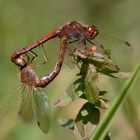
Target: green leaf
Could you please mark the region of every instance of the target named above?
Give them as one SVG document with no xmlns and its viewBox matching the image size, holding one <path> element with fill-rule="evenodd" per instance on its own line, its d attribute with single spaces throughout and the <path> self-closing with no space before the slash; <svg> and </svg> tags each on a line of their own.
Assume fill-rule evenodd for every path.
<svg viewBox="0 0 140 140">
<path fill-rule="evenodd" d="M 99 94 L 101 96 L 105 95 L 105 94 L 109 92 L 106 91 L 100 91 Z"/>
<path fill-rule="evenodd" d="M 103 140 L 108 130 L 109 126 L 110 126 L 113 119 L 113 118 L 124 102 L 129 92 L 128 92 L 133 86 L 135 82 L 139 75 L 140 69 L 140 63 L 134 70 L 132 76 L 128 79 L 120 92 L 119 96 L 118 97 L 113 103 L 111 107 L 110 107 L 103 118 L 100 122 L 99 124 L 90 138 L 90 140 Z"/>
<path fill-rule="evenodd" d="M 97 75 L 92 73 L 90 70 L 89 70 L 85 79 L 85 84 L 84 82 L 85 86 L 85 95 L 86 97 L 89 102 L 94 104 L 98 101 L 99 97 L 99 90 L 96 83 L 97 77 Z"/>
<path fill-rule="evenodd" d="M 107 109 L 109 106 L 109 102 L 108 104 L 109 101 L 105 99 L 100 98 L 96 104 L 96 106 L 97 106 L 103 109 Z"/>
<path fill-rule="evenodd" d="M 83 81 L 83 78 L 81 77 L 78 79 L 73 83 L 74 85 L 82 83 L 80 82 Z"/>
<path fill-rule="evenodd" d="M 95 128 L 99 121 L 100 113 L 100 112 L 97 108 L 96 109 L 94 105 L 88 102 L 84 104 L 78 113 L 75 121 L 75 134 L 82 137 L 88 137 L 94 129 L 92 128 Z"/>
<path fill-rule="evenodd" d="M 79 79 L 75 81 L 72 85 L 70 85 L 66 91 L 66 92 L 73 100 L 76 99 L 82 95 L 84 91 L 84 82 L 83 78 L 79 78 Z"/>
<path fill-rule="evenodd" d="M 58 107 L 66 106 L 68 104 L 81 96 L 82 96 L 84 90 L 84 86 L 82 78 L 80 78 L 77 80 L 67 88 L 66 92 L 55 102 L 55 106 Z"/>
<path fill-rule="evenodd" d="M 131 76 L 131 73 L 127 72 L 119 72 L 115 73 L 112 73 L 109 75 L 115 78 L 127 78 Z"/>
<path fill-rule="evenodd" d="M 96 53 L 92 59 L 91 63 L 96 66 L 97 71 L 105 73 L 108 72 L 115 73 L 113 72 L 118 72 L 119 70 L 118 66 L 111 60 L 111 58 L 106 55 L 100 54 L 101 53 Z"/>
<path fill-rule="evenodd" d="M 89 81 L 85 81 L 85 95 L 87 99 L 89 102 L 94 104 L 98 101 L 99 97 L 99 90 L 96 84 L 92 82 Z"/>
</svg>

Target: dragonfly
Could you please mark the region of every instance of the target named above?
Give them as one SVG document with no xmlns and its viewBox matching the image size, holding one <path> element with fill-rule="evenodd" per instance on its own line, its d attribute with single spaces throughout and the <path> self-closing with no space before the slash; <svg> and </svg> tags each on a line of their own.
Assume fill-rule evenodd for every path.
<svg viewBox="0 0 140 140">
<path fill-rule="evenodd" d="M 60 39 L 60 47 L 58 47 L 59 49 L 59 55 L 55 66 L 53 71 L 48 75 L 47 75 L 42 78 L 43 82 L 41 80 L 36 83 L 36 87 L 43 87 L 47 86 L 50 82 L 52 82 L 59 73 L 61 69 L 62 65 L 64 61 L 64 59 L 65 55 L 68 49 L 69 51 L 71 47 L 70 44 L 75 43 L 76 43 L 76 48 L 73 49 L 72 54 L 76 49 L 80 49 L 78 47 L 82 44 L 86 50 L 87 43 L 88 44 L 89 44 L 96 47 L 95 51 L 100 51 L 100 53 L 105 52 L 109 55 L 112 54 L 112 49 L 115 48 L 123 48 L 121 49 L 125 51 L 124 53 L 126 53 L 126 50 L 131 50 L 131 45 L 127 42 L 116 38 L 110 37 L 109 39 L 101 33 L 95 25 L 85 25 L 78 21 L 72 21 L 65 24 L 65 25 L 56 29 L 43 38 L 36 42 L 32 44 L 14 52 L 11 57 L 11 61 L 17 65 L 18 66 L 19 66 L 18 57 L 19 59 L 22 54 L 26 54 L 28 52 L 32 52 L 33 49 L 41 45 L 42 45 L 49 40 L 57 37 L 58 38 Z M 106 40 L 107 38 L 107 42 Z"/>
<path fill-rule="evenodd" d="M 19 115 L 17 115 L 22 122 L 29 123 L 36 118 L 39 128 L 45 133 L 46 133 L 49 131 L 50 123 L 50 111 L 49 100 L 47 94 L 38 88 L 36 86 L 37 81 L 38 83 L 39 78 L 38 76 L 32 67 L 32 63 L 26 58 L 22 56 L 23 57 L 18 58 L 20 73 L 21 83 L 20 87 L 21 89 L 19 94 L 19 90 L 14 96 L 14 98 L 11 98 L 9 102 L 0 110 L 0 117 L 3 121 L 0 125 L 1 128 L 8 127 L 5 125 L 10 125 L 10 123 L 14 123 L 11 121 L 13 121 L 16 114 L 16 113 Z"/>
<path fill-rule="evenodd" d="M 21 81 L 23 89 L 22 96 L 22 100 L 20 108 L 18 112 L 18 115 L 21 120 L 25 122 L 30 122 L 35 116 L 37 119 L 37 121 L 38 125 L 43 132 L 46 133 L 49 131 L 50 110 L 48 97 L 47 94 L 42 91 L 36 87 L 36 84 L 39 80 L 39 78 L 34 70 L 31 66 L 31 63 L 27 62 L 30 61 L 24 58 L 22 56 L 20 61 L 19 59 L 17 60 L 21 62 L 19 64 L 21 65 L 20 69 L 21 75 Z M 32 90 L 28 90 L 29 87 Z"/>
<path fill-rule="evenodd" d="M 21 120 L 25 122 L 31 122 L 36 116 L 38 125 L 45 134 L 49 131 L 49 103 L 47 94 L 46 94 L 39 89 L 39 88 L 43 88 L 47 86 L 50 82 L 52 82 L 59 73 L 63 64 L 66 52 L 67 52 L 71 46 L 69 45 L 73 43 L 77 43 L 76 45 L 76 49 L 78 49 L 79 45 L 82 44 L 85 48 L 85 50 L 88 43 L 95 47 L 92 48 L 92 54 L 96 54 L 95 52 L 100 48 L 104 53 L 106 48 L 116 47 L 114 46 L 109 44 L 108 46 L 100 45 L 97 44 L 95 40 L 98 36 L 100 33 L 95 25 L 85 25 L 81 23 L 78 21 L 73 21 L 67 23 L 63 26 L 57 29 L 50 33 L 45 37 L 38 41 L 26 47 L 21 49 L 14 52 L 11 57 L 11 61 L 18 66 L 21 74 L 21 81 L 23 89 L 21 94 L 20 92 L 21 98 L 20 108 L 18 110 L 18 115 Z M 46 42 L 51 39 L 58 37 L 60 41 L 58 58 L 54 69 L 50 73 L 41 77 L 38 77 L 38 76 L 32 67 L 32 62 L 34 61 L 34 57 L 30 59 L 27 54 L 29 52 L 33 54 L 35 56 L 37 56 L 33 51 L 33 49 L 42 45 Z M 122 46 L 130 47 L 130 45 L 128 42 L 120 40 L 116 40 L 116 42 Z M 22 56 L 24 55 L 28 56 L 26 57 Z M 113 38 L 110 40 L 114 40 Z M 102 47 L 98 47 L 100 46 L 104 46 Z M 75 53 L 75 49 L 74 47 L 74 51 Z M 88 54 L 90 54 L 89 51 Z"/>
<path fill-rule="evenodd" d="M 19 119 L 23 122 L 30 123 L 35 117 L 38 125 L 43 132 L 46 133 L 49 131 L 50 121 L 50 109 L 48 95 L 38 88 L 41 87 L 42 87 L 52 80 L 57 74 L 60 66 L 59 64 L 61 63 L 62 55 L 65 54 L 64 51 L 66 47 L 65 40 L 67 39 L 63 38 L 62 37 L 62 42 L 64 42 L 60 44 L 61 51 L 60 56 L 59 63 L 55 69 L 57 71 L 54 71 L 47 75 L 42 76 L 42 78 L 39 77 L 35 71 L 32 65 L 35 58 L 30 59 L 27 55 L 18 57 L 16 61 L 18 65 L 18 67 L 20 71 L 21 86 L 22 88 L 21 93 L 18 93 L 18 95 L 14 95 L 19 97 L 13 98 L 13 99 L 8 105 L 7 103 L 8 106 L 3 107 L 0 112 L 0 118 L 1 118 L 6 121 L 12 118 L 10 115 L 13 116 L 9 113 L 13 113 L 17 112 L 18 114 Z M 11 104 L 13 104 L 13 102 L 15 102 L 15 106 Z M 12 112 L 13 109 L 15 109 L 16 110 Z M 12 109 L 11 111 L 7 109 Z"/>
<path fill-rule="evenodd" d="M 47 94 L 42 91 L 39 87 L 43 87 L 47 84 L 53 79 L 54 79 L 59 72 L 61 66 L 60 65 L 63 61 L 65 52 L 67 45 L 66 40 L 67 40 L 64 36 L 61 40 L 60 49 L 61 50 L 59 56 L 60 57 L 58 63 L 56 66 L 55 70 L 49 74 L 39 77 L 35 71 L 33 65 L 33 61 L 35 60 L 34 56 L 31 60 L 27 55 L 21 55 L 17 58 L 16 59 L 17 65 L 20 71 L 20 78 L 21 82 L 20 86 L 20 90 L 21 91 L 17 90 L 16 94 L 11 97 L 9 101 L 5 106 L 1 108 L 0 113 L 0 128 L 6 128 L 6 127 L 11 125 L 17 117 L 18 116 L 21 121 L 24 122 L 29 123 L 36 118 L 39 128 L 45 133 L 49 132 L 50 120 L 50 111 L 49 100 Z"/>
</svg>

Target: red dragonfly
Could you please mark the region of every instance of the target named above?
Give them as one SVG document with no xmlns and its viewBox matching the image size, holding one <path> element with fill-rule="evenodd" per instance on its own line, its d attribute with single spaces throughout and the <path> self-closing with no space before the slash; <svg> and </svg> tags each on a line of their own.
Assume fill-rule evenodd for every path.
<svg viewBox="0 0 140 140">
<path fill-rule="evenodd" d="M 12 97 L 6 105 L 0 111 L 0 128 L 5 128 L 5 127 L 10 125 L 16 117 L 17 112 L 20 119 L 24 122 L 29 123 L 36 117 L 36 118 L 38 125 L 43 132 L 46 133 L 49 131 L 49 124 L 50 116 L 49 118 L 50 112 L 49 103 L 47 94 L 46 94 L 37 87 L 43 87 L 55 78 L 57 74 L 58 74 L 64 58 L 65 51 L 67 47 L 67 40 L 64 36 L 62 39 L 61 37 L 60 51 L 58 63 L 56 66 L 55 70 L 49 74 L 41 78 L 39 77 L 38 76 L 32 67 L 32 61 L 35 59 L 30 60 L 29 57 L 25 57 L 21 55 L 17 58 L 16 59 L 17 64 L 20 70 L 21 80 L 21 85 L 22 89 L 20 93 L 19 92 Z"/>
<path fill-rule="evenodd" d="M 46 133 L 49 131 L 49 127 L 50 113 L 49 103 L 47 94 L 46 94 L 42 91 L 35 87 L 39 80 L 40 81 L 39 77 L 37 75 L 31 65 L 32 65 L 29 61 L 29 60 L 23 57 L 22 57 L 18 58 L 18 59 L 20 67 L 21 77 L 21 81 L 23 89 L 21 96 L 22 96 L 22 100 L 20 105 L 20 109 L 18 111 L 18 115 L 21 120 L 28 123 L 32 121 L 34 117 L 36 117 L 38 125 L 43 132 Z M 42 81 L 43 83 L 43 80 Z"/>
<path fill-rule="evenodd" d="M 21 91 L 18 90 L 15 95 L 11 97 L 9 101 L 0 111 L 0 127 L 2 130 L 8 126 L 9 127 L 14 121 L 12 120 L 16 120 L 17 113 L 20 120 L 26 123 L 30 123 L 35 117 L 38 125 L 43 132 L 46 133 L 49 131 L 50 117 L 50 111 L 49 102 L 47 94 L 42 91 L 36 87 L 36 85 L 40 79 L 32 67 L 32 64 L 26 57 L 20 56 L 17 61 L 18 61 L 18 65 L 20 69 L 21 85 Z"/>
<path fill-rule="evenodd" d="M 59 73 L 63 63 L 66 50 L 70 48 L 69 45 L 70 44 L 75 42 L 79 42 L 76 44 L 83 44 L 83 46 L 86 46 L 87 44 L 88 43 L 95 46 L 97 49 L 95 49 L 96 51 L 99 47 L 100 49 L 102 48 L 108 51 L 105 51 L 109 53 L 108 49 L 115 47 L 113 48 L 121 47 L 123 48 L 124 46 L 128 48 L 130 48 L 130 44 L 128 42 L 117 39 L 111 38 L 109 39 L 108 44 L 103 40 L 106 40 L 105 36 L 101 37 L 102 42 L 98 41 L 103 45 L 98 44 L 95 39 L 97 38 L 98 39 L 98 34 L 100 34 L 99 36 L 102 36 L 99 32 L 96 26 L 92 25 L 86 26 L 88 25 L 83 25 L 83 24 L 77 21 L 73 21 L 65 24 L 64 26 L 57 29 L 50 33 L 45 37 L 38 41 L 20 50 L 15 51 L 11 57 L 12 62 L 19 66 L 19 59 L 22 54 L 26 54 L 28 52 L 33 51 L 31 50 L 41 45 L 47 41 L 56 37 L 60 38 L 60 50 L 58 60 L 54 69 L 49 75 L 45 76 L 39 81 L 37 82 L 35 86 L 38 87 L 44 87 L 50 83 L 58 74 Z M 78 49 L 78 48 L 79 47 L 75 48 Z"/>
</svg>

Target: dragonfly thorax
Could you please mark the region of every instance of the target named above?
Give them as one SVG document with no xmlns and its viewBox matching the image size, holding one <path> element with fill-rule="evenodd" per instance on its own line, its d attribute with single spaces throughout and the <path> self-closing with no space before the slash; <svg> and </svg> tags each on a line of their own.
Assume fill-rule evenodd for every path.
<svg viewBox="0 0 140 140">
<path fill-rule="evenodd" d="M 35 86 L 37 81 L 38 81 L 39 78 L 38 77 L 34 70 L 32 69 L 30 65 L 29 65 L 25 67 L 21 70 L 21 82 L 26 85 L 33 86 Z"/>
<path fill-rule="evenodd" d="M 80 22 L 76 21 L 71 21 L 73 22 L 69 22 L 62 27 L 60 36 L 66 36 L 70 39 L 74 38 L 77 39 L 81 39 L 82 36 L 83 38 L 85 30 L 86 29 L 85 26 L 83 26 Z"/>
</svg>

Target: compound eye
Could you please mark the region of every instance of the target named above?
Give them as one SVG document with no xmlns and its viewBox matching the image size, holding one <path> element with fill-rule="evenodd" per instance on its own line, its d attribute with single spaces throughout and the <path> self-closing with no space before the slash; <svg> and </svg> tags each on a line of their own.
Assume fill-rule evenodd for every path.
<svg viewBox="0 0 140 140">
<path fill-rule="evenodd" d="M 98 35 L 98 31 L 96 27 L 93 25 L 91 25 L 87 27 L 86 36 L 88 39 L 93 39 Z"/>
</svg>

